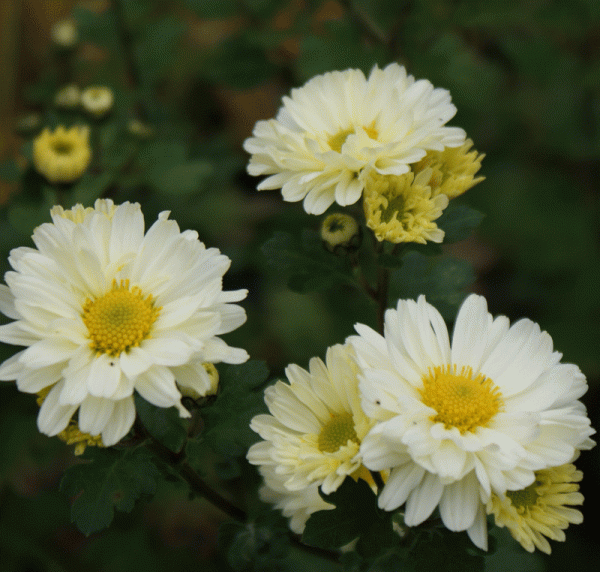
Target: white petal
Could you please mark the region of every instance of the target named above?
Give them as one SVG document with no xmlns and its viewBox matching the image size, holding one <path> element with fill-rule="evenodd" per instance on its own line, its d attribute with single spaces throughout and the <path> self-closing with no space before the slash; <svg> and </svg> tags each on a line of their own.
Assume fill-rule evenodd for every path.
<svg viewBox="0 0 600 572">
<path fill-rule="evenodd" d="M 440 514 L 445 525 L 449 529 L 453 531 L 460 531 L 468 529 L 473 523 L 480 504 L 478 483 L 474 471 L 461 480 L 446 486 L 439 504 Z"/>
<path fill-rule="evenodd" d="M 87 382 L 87 388 L 92 396 L 112 398 L 119 385 L 121 374 L 120 363 L 118 358 L 108 356 L 107 354 L 103 354 L 93 359 Z"/>
<path fill-rule="evenodd" d="M 379 507 L 389 511 L 394 510 L 403 504 L 411 493 L 422 481 L 426 471 L 418 465 L 411 463 L 407 463 L 404 465 L 393 469 L 379 497 L 378 502 Z M 407 522 L 410 527 L 412 525 Z"/>
<path fill-rule="evenodd" d="M 133 397 L 129 397 L 115 402 L 113 411 L 102 432 L 102 440 L 104 445 L 108 447 L 115 444 L 130 431 L 135 419 L 135 409 Z"/>
<path fill-rule="evenodd" d="M 427 472 L 419 485 L 411 493 L 406 503 L 405 522 L 408 526 L 415 526 L 421 523 L 429 517 L 439 502 L 443 492 L 444 488 L 439 478 L 431 473 Z"/>
<path fill-rule="evenodd" d="M 44 367 L 68 360 L 73 354 L 78 347 L 68 340 L 60 339 L 45 339 L 35 343 L 24 351 L 20 357 L 20 362 L 30 368 L 37 368 Z"/>
<path fill-rule="evenodd" d="M 79 409 L 78 420 L 79 429 L 84 432 L 94 436 L 99 434 L 103 431 L 109 420 L 113 412 L 116 401 L 102 397 L 88 396 L 81 404 Z"/>
<path fill-rule="evenodd" d="M 37 424 L 40 432 L 50 436 L 56 435 L 65 429 L 74 413 L 77 409 L 78 405 L 61 405 L 59 402 L 59 396 L 62 390 L 63 382 L 58 382 L 45 398 L 40 408 L 37 420 Z"/>
</svg>

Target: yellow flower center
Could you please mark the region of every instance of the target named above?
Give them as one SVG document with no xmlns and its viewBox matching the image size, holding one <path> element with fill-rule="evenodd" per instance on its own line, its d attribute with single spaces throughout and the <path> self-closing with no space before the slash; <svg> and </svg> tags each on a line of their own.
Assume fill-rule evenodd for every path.
<svg viewBox="0 0 600 572">
<path fill-rule="evenodd" d="M 139 345 L 142 340 L 148 338 L 152 325 L 158 317 L 161 307 L 156 308 L 151 294 L 144 298 L 142 291 L 137 286 L 129 290 L 129 280 L 121 280 L 120 284 L 113 280 L 112 289 L 103 296 L 95 300 L 87 299 L 83 307 L 83 320 L 88 330 L 91 341 L 90 346 L 99 354 L 105 353 L 111 356 L 117 356 L 122 352 Z"/>
<path fill-rule="evenodd" d="M 74 149 L 74 145 L 69 141 L 61 140 L 57 140 L 52 143 L 52 148 L 55 153 L 59 155 L 68 155 L 72 153 Z"/>
<path fill-rule="evenodd" d="M 434 409 L 438 413 L 431 417 L 431 421 L 444 423 L 447 429 L 454 427 L 458 428 L 461 433 L 472 431 L 487 424 L 500 409 L 503 403 L 501 393 L 491 380 L 480 373 L 474 377 L 471 367 L 464 367 L 458 372 L 455 366 L 435 366 L 423 379 L 423 388 L 419 390 L 424 404 Z"/>
<path fill-rule="evenodd" d="M 353 417 L 351 413 L 343 413 L 336 415 L 332 415 L 331 419 L 323 426 L 318 438 L 318 447 L 321 452 L 335 453 L 339 448 L 347 444 L 348 440 L 359 443 L 359 440 L 355 430 Z"/>
<path fill-rule="evenodd" d="M 536 504 L 540 495 L 538 494 L 536 490 L 542 483 L 539 481 L 535 481 L 525 489 L 513 491 L 510 490 L 506 491 L 506 495 L 517 509 L 522 508 L 527 508 Z"/>
<path fill-rule="evenodd" d="M 355 133 L 354 127 L 349 129 L 343 130 L 332 136 L 328 139 L 328 143 L 331 149 L 339 153 L 348 136 Z M 373 124 L 369 127 L 363 127 L 363 128 L 369 137 L 375 141 L 378 137 L 378 131 L 374 128 Z"/>
</svg>

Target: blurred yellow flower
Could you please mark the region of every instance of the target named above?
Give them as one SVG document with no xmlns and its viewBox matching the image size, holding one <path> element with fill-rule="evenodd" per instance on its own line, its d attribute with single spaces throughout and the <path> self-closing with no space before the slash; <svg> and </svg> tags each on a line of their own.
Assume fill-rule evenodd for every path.
<svg viewBox="0 0 600 572">
<path fill-rule="evenodd" d="M 60 48 L 67 49 L 74 47 L 78 39 L 78 35 L 77 22 L 72 18 L 67 18 L 57 22 L 52 26 L 51 33 L 51 38 L 55 45 Z"/>
<path fill-rule="evenodd" d="M 69 109 L 77 107 L 80 103 L 81 91 L 76 84 L 67 84 L 57 91 L 54 98 L 54 103 L 57 107 Z"/>
<path fill-rule="evenodd" d="M 424 244 L 428 241 L 442 242 L 445 233 L 434 222 L 442 213 L 448 204 L 448 197 L 443 194 L 434 195 L 428 183 L 432 175 L 431 169 L 425 169 L 415 176 L 413 171 L 400 176 L 390 175 L 385 176 L 375 175 L 371 176 L 366 183 L 363 204 L 367 226 L 372 230 L 379 241 L 388 241 L 393 243 L 412 242 Z"/>
<path fill-rule="evenodd" d="M 62 126 L 58 126 L 53 133 L 47 127 L 35 139 L 33 145 L 33 160 L 36 170 L 52 183 L 69 183 L 74 181 L 82 175 L 90 163 L 91 157 L 91 150 L 88 142 L 89 134 L 89 127 L 74 126 L 67 130 Z"/>
<path fill-rule="evenodd" d="M 112 90 L 110 88 L 103 86 L 92 86 L 83 90 L 81 94 L 81 105 L 88 113 L 96 117 L 100 117 L 106 114 L 113 107 L 114 97 Z"/>
</svg>

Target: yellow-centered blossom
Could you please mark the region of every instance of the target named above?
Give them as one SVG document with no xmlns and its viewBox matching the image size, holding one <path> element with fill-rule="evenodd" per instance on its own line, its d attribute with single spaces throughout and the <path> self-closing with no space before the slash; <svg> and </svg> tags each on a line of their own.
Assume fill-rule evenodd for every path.
<svg viewBox="0 0 600 572">
<path fill-rule="evenodd" d="M 583 513 L 567 505 L 583 505 L 584 496 L 579 492 L 579 484 L 584 474 L 569 463 L 556 467 L 535 472 L 535 481 L 525 489 L 513 491 L 507 491 L 504 497 L 493 494 L 487 504 L 487 514 L 494 514 L 495 522 L 500 527 L 507 527 L 511 534 L 527 551 L 532 552 L 536 548 L 550 555 L 551 548 L 547 538 L 557 541 L 565 541 L 564 530 L 571 524 L 580 524 L 583 520 Z"/>
<path fill-rule="evenodd" d="M 91 159 L 91 149 L 88 142 L 89 136 L 89 127 L 75 126 L 68 129 L 59 125 L 53 132 L 46 128 L 34 139 L 33 148 L 33 162 L 37 171 L 44 176 L 52 183 L 70 183 L 79 178 L 86 171 Z"/>
</svg>

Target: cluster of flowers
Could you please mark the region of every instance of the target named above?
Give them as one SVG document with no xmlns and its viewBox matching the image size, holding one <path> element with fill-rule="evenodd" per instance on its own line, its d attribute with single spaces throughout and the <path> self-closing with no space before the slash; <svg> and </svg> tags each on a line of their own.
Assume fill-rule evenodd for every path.
<svg viewBox="0 0 600 572">
<path fill-rule="evenodd" d="M 580 450 L 594 446 L 589 437 L 594 433 L 580 398 L 587 389 L 586 379 L 576 365 L 560 363 L 561 354 L 553 351 L 551 337 L 530 320 L 524 318 L 511 326 L 506 316 L 491 317 L 484 298 L 473 294 L 464 301 L 456 320 L 451 342 L 441 314 L 421 296 L 418 301 L 402 300 L 385 314 L 385 332 L 383 336 L 365 325 L 356 324 L 357 335 L 348 337 L 345 344 L 328 348 L 326 362 L 313 358 L 307 371 L 293 364 L 286 369 L 287 383 L 281 380 L 264 392 L 270 414 L 255 416 L 250 427 L 263 438 L 249 449 L 248 460 L 258 466 L 265 480 L 260 496 L 284 511 L 294 532 L 302 532 L 310 513 L 334 508 L 319 496 L 318 487 L 327 495 L 336 490 L 347 477 L 367 480 L 378 497 L 379 508 L 389 511 L 401 509 L 406 526 L 420 525 L 437 509 L 445 526 L 452 531 L 466 531 L 477 546 L 487 549 L 486 514 L 494 514 L 496 525 L 505 526 L 527 550 L 551 551 L 547 539 L 564 540 L 564 528 L 583 519 L 580 512 L 565 505 L 578 505 L 584 501 L 577 484 L 583 475 L 572 465 Z M 377 472 L 385 484 L 379 491 L 371 473 Z"/>
<path fill-rule="evenodd" d="M 467 532 L 477 547 L 487 547 L 486 515 L 491 515 L 529 550 L 551 551 L 547 539 L 563 540 L 567 524 L 580 522 L 578 483 L 582 474 L 572 465 L 580 450 L 592 447 L 593 430 L 580 399 L 588 385 L 576 365 L 562 364 L 549 335 L 527 318 L 510 326 L 507 317 L 492 317 L 482 296 L 470 295 L 456 318 L 452 342 L 441 314 L 423 298 L 398 301 L 396 308 L 386 310 L 383 336 L 361 323 L 343 345 L 329 347 L 325 362 L 314 357 L 307 371 L 293 364 L 286 369 L 287 381 L 279 381 L 264 392 L 270 415 L 255 416 L 250 426 L 263 438 L 247 452 L 265 479 L 260 495 L 284 511 L 294 532 L 301 532 L 311 512 L 333 508 L 318 494 L 335 492 L 347 477 L 367 480 L 384 511 L 402 510 L 406 526 L 421 525 L 437 509 L 447 529 Z M 176 407 L 182 417 L 190 415 L 182 403 L 182 395 L 201 396 L 216 392 L 218 377 L 213 363 L 242 363 L 249 357 L 243 349 L 229 347 L 219 336 L 238 328 L 247 318 L 238 303 L 248 291 L 222 291 L 222 278 L 231 261 L 216 249 L 204 247 L 195 231 L 183 231 L 163 212 L 146 233 L 140 205 L 99 199 L 93 208 L 51 209 L 52 221 L 34 230 L 34 247 L 11 250 L 5 286 L 0 284 L 0 311 L 14 321 L 0 327 L 0 341 L 27 347 L 0 365 L 0 380 L 15 380 L 20 391 L 39 395 L 39 431 L 77 445 L 79 453 L 87 445 L 112 446 L 127 434 L 135 420 L 134 392 L 158 407 Z M 462 129 L 444 126 L 456 113 L 448 92 L 407 75 L 403 67 L 393 64 L 382 70 L 374 68 L 368 79 L 358 69 L 324 74 L 291 93 L 275 120 L 260 121 L 244 146 L 251 154 L 249 173 L 268 176 L 258 189 L 281 188 L 285 201 L 303 201 L 306 212 L 320 214 L 333 204 L 352 205 L 362 197 L 366 224 L 381 242 L 442 242 L 444 234 L 434 223 L 450 200 L 477 183 L 481 159 Z M 58 128 L 54 134 L 44 131 L 34 143 L 34 165 L 53 182 L 69 182 L 81 174 L 89 161 L 87 130 Z"/>
<path fill-rule="evenodd" d="M 382 70 L 375 66 L 367 79 L 360 70 L 334 71 L 315 77 L 283 99 L 283 104 L 275 119 L 257 122 L 252 137 L 246 140 L 244 147 L 251 155 L 248 171 L 253 175 L 269 175 L 257 186 L 258 190 L 281 188 L 284 201 L 303 201 L 304 209 L 310 214 L 323 214 L 334 202 L 342 206 L 352 205 L 362 197 L 366 223 L 379 241 L 400 242 L 442 242 L 445 234 L 435 223 L 452 198 L 460 195 L 484 178 L 475 176 L 481 165 L 482 155 L 470 150 L 473 144 L 462 129 L 444 125 L 457 113 L 447 90 L 436 88 L 427 80 L 416 80 L 406 73 L 405 68 L 394 63 Z"/>
<path fill-rule="evenodd" d="M 507 527 L 527 550 L 551 551 L 547 539 L 564 540 L 563 528 L 582 520 L 581 512 L 567 506 L 583 503 L 576 484 L 582 477 L 572 464 L 581 449 L 591 448 L 593 431 L 580 398 L 588 387 L 577 366 L 559 363 L 562 355 L 553 351 L 551 337 L 526 318 L 511 326 L 504 316 L 493 319 L 482 296 L 470 295 L 458 315 L 451 344 L 443 317 L 421 296 L 418 301 L 401 301 L 385 314 L 384 336 L 359 323 L 345 344 L 329 348 L 325 363 L 315 357 L 307 371 L 293 364 L 285 371 L 289 382 L 280 381 L 266 391 L 265 399 L 271 414 L 255 416 L 250 427 L 264 439 L 251 447 L 247 457 L 265 477 L 260 496 L 283 510 L 295 532 L 301 533 L 311 512 L 334 508 L 317 493 L 333 493 L 347 477 L 366 480 L 378 496 L 379 507 L 388 511 L 402 510 L 406 526 L 422 524 L 437 509 L 447 529 L 467 532 L 477 547 L 487 548 L 486 514 L 494 514 L 496 524 Z M 447 91 L 408 75 L 403 67 L 392 63 L 384 69 L 374 68 L 367 79 L 359 69 L 319 75 L 284 99 L 276 119 L 258 122 L 244 147 L 252 155 L 248 169 L 251 175 L 267 175 L 257 190 L 281 188 L 285 201 L 302 201 L 307 213 L 322 214 L 335 202 L 344 207 L 362 199 L 365 222 L 380 242 L 442 242 L 445 233 L 434 223 L 451 200 L 483 179 L 475 176 L 483 160 L 462 129 L 445 125 L 457 113 Z M 358 226 L 348 215 L 329 215 L 322 226 L 322 236 L 332 243 L 348 239 Z"/>
</svg>

